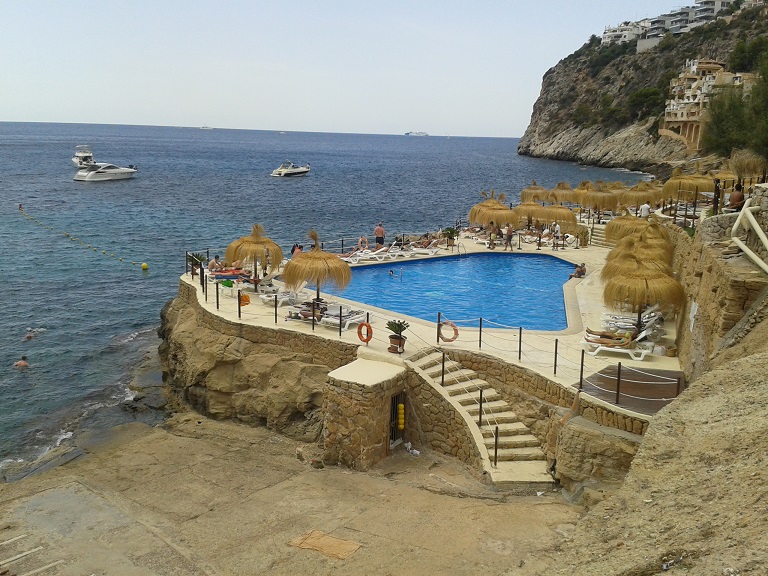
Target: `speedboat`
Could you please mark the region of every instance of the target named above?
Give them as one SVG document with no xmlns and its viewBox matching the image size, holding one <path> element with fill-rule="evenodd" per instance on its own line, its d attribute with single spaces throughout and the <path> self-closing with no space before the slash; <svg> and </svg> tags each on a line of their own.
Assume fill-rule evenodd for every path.
<svg viewBox="0 0 768 576">
<path fill-rule="evenodd" d="M 137 173 L 137 167 L 130 165 L 127 167 L 119 167 L 113 164 L 105 163 L 94 163 L 78 171 L 73 179 L 76 181 L 100 181 L 115 180 L 131 178 Z"/>
<path fill-rule="evenodd" d="M 299 166 L 289 161 L 285 161 L 278 168 L 272 171 L 271 175 L 278 177 L 286 177 L 305 176 L 310 170 L 310 164 L 308 163 L 303 166 Z"/>
<path fill-rule="evenodd" d="M 95 163 L 95 160 L 89 145 L 77 145 L 75 154 L 71 160 L 74 166 L 81 169 Z"/>
<path fill-rule="evenodd" d="M 427 136 L 429 135 L 425 132 L 415 131 L 410 131 L 405 133 L 406 136 Z"/>
</svg>

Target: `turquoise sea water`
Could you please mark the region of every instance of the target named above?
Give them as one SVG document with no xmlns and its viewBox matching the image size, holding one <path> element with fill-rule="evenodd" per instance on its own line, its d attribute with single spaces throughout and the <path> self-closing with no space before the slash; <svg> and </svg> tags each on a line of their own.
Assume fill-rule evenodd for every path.
<svg viewBox="0 0 768 576">
<path fill-rule="evenodd" d="M 452 224 L 481 199 L 479 192 L 492 188 L 514 199 L 532 179 L 549 188 L 563 180 L 575 185 L 583 179 L 637 181 L 642 175 L 517 156 L 515 139 L 297 133 L 132 126 L 0 123 L 0 244 L 5 262 L 0 272 L 0 461 L 32 458 L 81 429 L 108 426 L 138 417 L 122 408 L 132 371 L 155 345 L 160 309 L 176 293 L 186 250 L 220 250 L 258 223 L 287 250 L 293 242 L 305 242 L 308 229 L 315 228 L 324 242 L 370 234 L 378 219 L 383 221 L 390 237 L 400 233 L 422 233 Z M 70 159 L 77 144 L 91 144 L 97 161 L 139 165 L 136 179 L 99 183 L 74 182 Z M 272 178 L 268 173 L 286 159 L 312 165 L 312 174 L 302 179 Z M 32 367 L 22 372 L 10 367 L 23 353 L 29 357 Z M 147 272 L 129 262 L 148 263 Z M 30 219 L 17 210 L 20 202 Z"/>
</svg>

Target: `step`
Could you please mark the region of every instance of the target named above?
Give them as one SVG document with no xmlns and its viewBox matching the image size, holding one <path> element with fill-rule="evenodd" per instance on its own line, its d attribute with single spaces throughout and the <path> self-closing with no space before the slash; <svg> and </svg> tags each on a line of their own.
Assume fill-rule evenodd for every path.
<svg viewBox="0 0 768 576">
<path fill-rule="evenodd" d="M 502 409 L 495 412 L 491 412 L 486 408 L 484 406 L 484 411 L 481 429 L 486 426 L 494 427 L 498 425 L 517 423 L 520 422 L 520 419 L 515 413 L 509 409 L 505 410 Z M 478 409 L 471 410 L 471 407 L 463 407 L 470 415 L 470 416 L 476 423 L 479 419 Z"/>
<path fill-rule="evenodd" d="M 507 448 L 498 450 L 497 461 L 533 461 L 546 460 L 546 456 L 539 446 L 535 447 Z M 489 458 L 493 461 L 493 447 L 489 451 Z"/>
<path fill-rule="evenodd" d="M 505 400 L 494 400 L 493 401 L 483 402 L 483 410 L 484 414 L 498 414 L 506 412 L 511 412 L 509 405 Z M 465 407 L 468 413 L 476 415 L 479 414 L 480 408 L 479 404 L 474 404 Z"/>
<path fill-rule="evenodd" d="M 436 351 L 432 351 L 425 355 L 412 361 L 413 365 L 418 368 L 422 369 L 442 363 L 442 352 Z"/>
<path fill-rule="evenodd" d="M 460 395 L 470 391 L 482 389 L 488 389 L 492 386 L 486 381 L 481 379 L 474 379 L 445 385 L 443 390 L 446 390 L 450 396 Z"/>
<path fill-rule="evenodd" d="M 476 379 L 478 376 L 475 371 L 468 369 L 460 368 L 462 369 L 455 369 L 450 372 L 446 370 L 445 377 L 445 384 L 446 386 L 458 383 L 465 382 Z M 442 378 L 442 372 L 440 366 L 424 371 L 425 373 L 437 382 L 440 382 Z"/>
<path fill-rule="evenodd" d="M 533 460 L 534 461 L 498 461 L 496 465 L 490 467 L 490 480 L 495 486 L 514 489 L 522 489 L 534 491 L 542 491 L 551 490 L 557 484 L 547 470 L 547 461 Z"/>
<path fill-rule="evenodd" d="M 443 366 L 442 362 L 436 362 L 434 363 L 427 364 L 424 366 L 420 366 L 420 368 L 430 375 L 435 373 L 439 374 L 442 372 Z M 449 372 L 458 370 L 462 368 L 461 364 L 447 358 L 446 357 L 445 368 L 446 374 L 450 373 Z"/>
<path fill-rule="evenodd" d="M 498 444 L 499 450 L 506 449 L 517 448 L 536 447 L 541 448 L 541 445 L 538 439 L 534 436 L 530 434 L 520 434 L 508 436 L 504 436 L 500 435 Z M 493 452 L 495 444 L 495 439 L 491 437 L 484 438 L 486 449 L 491 453 Z"/>
<path fill-rule="evenodd" d="M 480 398 L 480 390 L 472 391 L 450 396 L 455 401 L 464 406 L 469 406 L 473 404 L 479 404 Z M 483 389 L 483 403 L 500 400 L 501 398 L 499 394 L 493 388 Z"/>
<path fill-rule="evenodd" d="M 526 435 L 530 433 L 529 428 L 524 424 L 518 420 L 519 421 L 507 422 L 498 424 L 500 436 L 523 435 Z M 496 424 L 484 424 L 480 431 L 485 438 L 493 438 Z"/>
</svg>

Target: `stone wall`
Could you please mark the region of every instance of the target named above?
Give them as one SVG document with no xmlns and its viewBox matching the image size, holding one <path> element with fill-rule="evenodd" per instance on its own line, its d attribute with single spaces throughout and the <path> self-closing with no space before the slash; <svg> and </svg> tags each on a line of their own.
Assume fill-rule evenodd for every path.
<svg viewBox="0 0 768 576">
<path fill-rule="evenodd" d="M 164 378 L 172 394 L 207 416 L 218 419 L 230 419 L 245 423 L 266 425 L 290 437 L 305 441 L 318 441 L 322 427 L 322 406 L 323 390 L 329 371 L 352 361 L 356 356 L 357 346 L 319 337 L 276 328 L 247 325 L 227 320 L 205 310 L 198 304 L 196 288 L 181 281 L 178 297 L 163 309 L 160 336 L 163 340 L 159 351 L 165 366 Z"/>
<path fill-rule="evenodd" d="M 409 371 L 407 377 L 409 401 L 407 405 L 406 424 L 407 437 L 416 445 L 425 445 L 436 451 L 455 457 L 469 465 L 474 472 L 481 473 L 483 458 L 466 420 L 452 405 L 444 392 L 434 387 L 414 371 Z"/>
<path fill-rule="evenodd" d="M 722 347 L 727 336 L 729 345 L 734 345 L 750 331 L 742 323 L 748 311 L 766 299 L 764 293 L 768 286 L 768 276 L 743 254 L 739 255 L 730 247 L 731 230 L 738 215 L 733 213 L 706 218 L 697 229 L 693 239 L 681 228 L 672 227 L 675 250 L 673 266 L 689 298 L 677 319 L 677 344 L 682 367 L 688 381 L 695 379 L 708 370 L 714 357 Z M 768 192 L 762 187 L 756 187 L 752 202 L 764 208 L 757 218 L 764 230 L 768 228 Z M 742 234 L 747 246 L 765 258 L 765 251 L 756 233 Z M 736 330 L 737 325 L 742 325 L 742 330 Z"/>
<path fill-rule="evenodd" d="M 401 376 L 389 379 L 374 386 L 366 386 L 329 377 L 324 393 L 323 402 L 324 426 L 323 432 L 324 462 L 332 464 L 340 464 L 354 469 L 367 470 L 374 464 L 387 456 L 389 452 L 389 434 L 390 404 L 392 397 L 405 390 L 405 372 Z M 406 413 L 406 423 L 410 419 Z"/>
</svg>

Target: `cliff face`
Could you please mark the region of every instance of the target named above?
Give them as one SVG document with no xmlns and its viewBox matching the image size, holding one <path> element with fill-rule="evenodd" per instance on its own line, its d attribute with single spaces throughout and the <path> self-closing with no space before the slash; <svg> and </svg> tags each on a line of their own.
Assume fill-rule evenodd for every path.
<svg viewBox="0 0 768 576">
<path fill-rule="evenodd" d="M 602 48 L 595 37 L 574 53 L 562 60 L 545 74 L 540 95 L 534 106 L 530 123 L 518 147 L 519 154 L 614 167 L 647 170 L 663 176 L 669 171 L 668 165 L 682 162 L 694 155 L 679 139 L 658 134 L 669 89 L 669 82 L 681 72 L 687 59 L 711 59 L 726 63 L 739 42 L 747 42 L 768 32 L 768 26 L 758 12 L 750 11 L 727 21 L 721 20 L 675 38 L 665 38 L 658 46 L 637 55 L 634 43 Z"/>
</svg>

